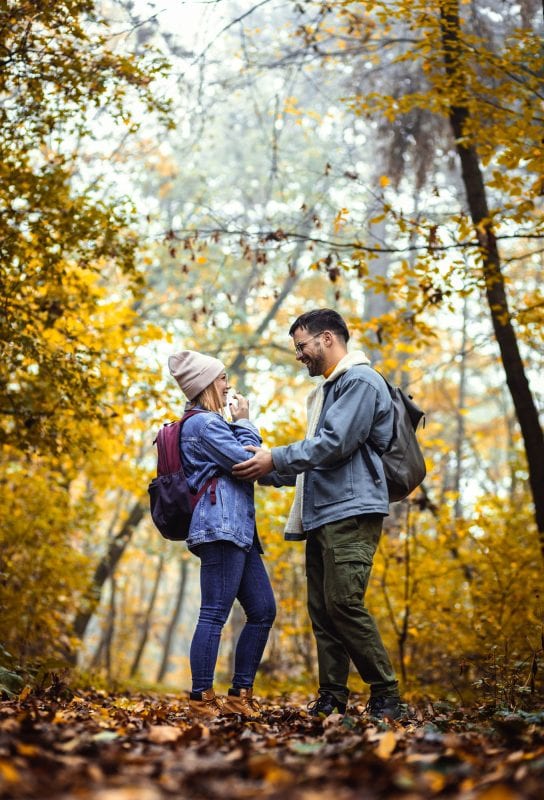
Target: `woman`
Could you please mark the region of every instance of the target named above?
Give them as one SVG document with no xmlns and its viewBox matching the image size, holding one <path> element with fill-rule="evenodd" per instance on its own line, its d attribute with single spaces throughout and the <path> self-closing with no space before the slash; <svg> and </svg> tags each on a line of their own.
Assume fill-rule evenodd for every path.
<svg viewBox="0 0 544 800">
<path fill-rule="evenodd" d="M 262 443 L 258 431 L 249 420 L 248 401 L 240 394 L 234 394 L 236 403 L 230 403 L 231 424 L 223 416 L 229 386 L 225 367 L 218 359 L 186 349 L 168 358 L 169 369 L 189 401 L 186 410 L 194 408 L 202 411 L 185 420 L 181 430 L 181 450 L 183 466 L 190 486 L 196 491 L 217 475 L 217 481 L 209 485 L 195 507 L 187 541 L 188 548 L 200 559 L 201 608 L 190 650 L 192 685 L 189 703 L 191 711 L 200 716 L 213 717 L 234 713 L 252 717 L 259 717 L 258 707 L 252 696 L 254 680 L 276 612 L 273 592 L 261 558 L 262 549 L 256 532 L 253 483 L 236 479 L 231 475 L 232 465 L 253 455 L 243 447 Z M 226 699 L 216 696 L 213 687 L 214 675 L 222 630 L 236 597 L 243 608 L 247 619 L 236 646 L 233 680 Z"/>
</svg>

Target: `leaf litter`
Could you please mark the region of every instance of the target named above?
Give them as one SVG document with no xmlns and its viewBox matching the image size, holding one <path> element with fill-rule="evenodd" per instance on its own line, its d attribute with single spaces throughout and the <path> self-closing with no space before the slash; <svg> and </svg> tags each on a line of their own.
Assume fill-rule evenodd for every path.
<svg viewBox="0 0 544 800">
<path fill-rule="evenodd" d="M 442 707 L 409 708 L 405 718 L 396 722 L 376 722 L 361 712 L 362 705 L 349 706 L 347 716 L 335 715 L 323 720 L 311 717 L 297 697 L 263 701 L 261 720 L 245 720 L 237 716 L 204 722 L 191 718 L 186 697 L 168 694 L 112 693 L 97 690 L 59 691 L 56 683 L 39 693 L 26 689 L 0 703 L 0 797 L 4 800 L 160 800 L 167 798 L 199 800 L 262 798 L 269 800 L 411 800 L 440 797 L 468 800 L 541 800 L 544 795 L 544 713 L 514 713 Z"/>
</svg>

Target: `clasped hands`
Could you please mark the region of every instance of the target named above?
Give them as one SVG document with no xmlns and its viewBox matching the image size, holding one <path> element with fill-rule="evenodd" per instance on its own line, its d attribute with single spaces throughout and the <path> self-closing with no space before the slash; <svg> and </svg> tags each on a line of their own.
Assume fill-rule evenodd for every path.
<svg viewBox="0 0 544 800">
<path fill-rule="evenodd" d="M 245 450 L 255 453 L 253 457 L 240 463 L 234 465 L 232 472 L 234 477 L 243 480 L 254 481 L 271 472 L 274 468 L 271 452 L 263 448 L 252 445 L 247 445 Z"/>
</svg>

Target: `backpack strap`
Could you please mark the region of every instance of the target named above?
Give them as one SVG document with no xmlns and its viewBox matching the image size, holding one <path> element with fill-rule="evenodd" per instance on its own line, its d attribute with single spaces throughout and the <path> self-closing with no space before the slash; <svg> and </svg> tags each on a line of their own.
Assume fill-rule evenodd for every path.
<svg viewBox="0 0 544 800">
<path fill-rule="evenodd" d="M 368 446 L 365 441 L 360 447 L 361 454 L 368 470 L 376 486 L 380 486 L 383 482 L 379 475 L 375 465 L 372 460 L 368 451 Z"/>
<path fill-rule="evenodd" d="M 215 505 L 217 501 L 216 489 L 217 485 L 217 476 L 214 476 L 206 481 L 198 492 L 194 496 L 193 505 L 193 509 L 204 494 L 210 487 L 210 496 L 211 504 Z"/>
</svg>

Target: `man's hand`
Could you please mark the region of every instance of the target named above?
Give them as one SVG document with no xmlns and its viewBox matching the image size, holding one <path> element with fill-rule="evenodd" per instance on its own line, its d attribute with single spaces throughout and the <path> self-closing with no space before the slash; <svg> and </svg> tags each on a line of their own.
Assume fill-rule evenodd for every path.
<svg viewBox="0 0 544 800">
<path fill-rule="evenodd" d="M 251 445 L 247 445 L 244 449 L 256 453 L 252 458 L 237 464 L 233 468 L 233 477 L 244 480 L 254 481 L 264 476 L 273 470 L 274 466 L 271 454 L 268 450 Z"/>
</svg>

